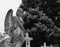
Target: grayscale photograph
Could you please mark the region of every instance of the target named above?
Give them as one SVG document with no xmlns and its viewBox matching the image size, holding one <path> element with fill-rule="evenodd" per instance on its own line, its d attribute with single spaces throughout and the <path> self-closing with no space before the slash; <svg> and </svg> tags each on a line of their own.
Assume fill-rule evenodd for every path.
<svg viewBox="0 0 60 47">
<path fill-rule="evenodd" d="M 0 47 L 60 47 L 60 0 L 0 0 Z"/>
</svg>

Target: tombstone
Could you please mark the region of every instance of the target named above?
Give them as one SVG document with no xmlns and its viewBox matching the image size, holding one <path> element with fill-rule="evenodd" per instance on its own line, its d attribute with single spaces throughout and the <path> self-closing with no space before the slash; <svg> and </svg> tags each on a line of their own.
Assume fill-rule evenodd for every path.
<svg viewBox="0 0 60 47">
<path fill-rule="evenodd" d="M 34 39 L 32 38 L 30 38 L 28 33 L 26 33 L 26 38 L 25 36 L 26 43 L 26 47 L 30 47 L 30 41 Z"/>
<path fill-rule="evenodd" d="M 53 47 L 53 45 L 50 45 L 50 47 Z"/>
<path fill-rule="evenodd" d="M 48 47 L 50 46 L 46 46 L 46 42 L 45 41 L 43 46 L 40 47 Z"/>
</svg>

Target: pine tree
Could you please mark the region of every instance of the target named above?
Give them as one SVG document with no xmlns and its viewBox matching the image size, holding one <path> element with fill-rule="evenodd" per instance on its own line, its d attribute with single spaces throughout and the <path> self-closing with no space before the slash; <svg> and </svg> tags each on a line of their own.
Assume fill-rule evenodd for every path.
<svg viewBox="0 0 60 47">
<path fill-rule="evenodd" d="M 60 15 L 58 14 L 58 10 L 60 10 L 59 7 L 58 8 L 55 6 L 56 5 L 60 6 L 60 4 L 59 3 L 56 3 L 56 0 L 54 0 L 52 1 L 52 0 L 39 0 L 37 1 L 37 0 L 29 0 L 29 1 L 27 0 L 25 1 L 25 0 L 22 0 L 22 3 L 21 6 L 19 8 L 21 8 L 25 13 L 23 13 L 24 15 L 23 16 L 25 17 L 23 19 L 24 20 L 24 27 L 26 32 L 29 32 L 30 33 L 30 36 L 34 38 L 34 41 L 32 43 L 34 42 L 37 45 L 43 42 L 46 42 L 51 44 L 59 43 L 60 40 L 60 32 L 59 32 L 60 30 L 59 30 L 60 29 L 58 24 L 56 24 L 56 21 L 59 23 L 59 21 L 57 21 L 60 18 L 59 16 L 57 17 L 57 15 Z M 55 9 L 54 7 L 56 7 Z M 36 42 L 35 40 L 37 40 Z M 37 36 L 39 36 L 37 37 Z M 58 37 L 59 36 L 59 38 Z M 36 43 L 37 42 L 37 44 Z M 59 4 L 59 5 L 58 4 Z M 53 7 L 54 6 L 54 7 Z M 57 18 L 58 18 L 58 19 Z"/>
</svg>

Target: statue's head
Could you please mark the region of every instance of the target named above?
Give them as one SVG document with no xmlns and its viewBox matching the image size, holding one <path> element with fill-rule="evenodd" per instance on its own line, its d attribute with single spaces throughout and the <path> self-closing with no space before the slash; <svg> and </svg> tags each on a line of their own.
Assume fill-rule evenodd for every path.
<svg viewBox="0 0 60 47">
<path fill-rule="evenodd" d="M 22 17 L 23 15 L 23 10 L 20 8 L 18 8 L 16 14 L 18 17 Z"/>
</svg>

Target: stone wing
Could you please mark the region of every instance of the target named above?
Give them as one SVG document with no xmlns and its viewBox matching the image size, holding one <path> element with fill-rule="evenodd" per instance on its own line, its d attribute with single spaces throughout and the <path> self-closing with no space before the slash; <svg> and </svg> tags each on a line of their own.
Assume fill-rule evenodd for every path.
<svg viewBox="0 0 60 47">
<path fill-rule="evenodd" d="M 11 9 L 7 12 L 4 23 L 5 31 L 9 31 L 13 26 L 13 10 Z"/>
</svg>

